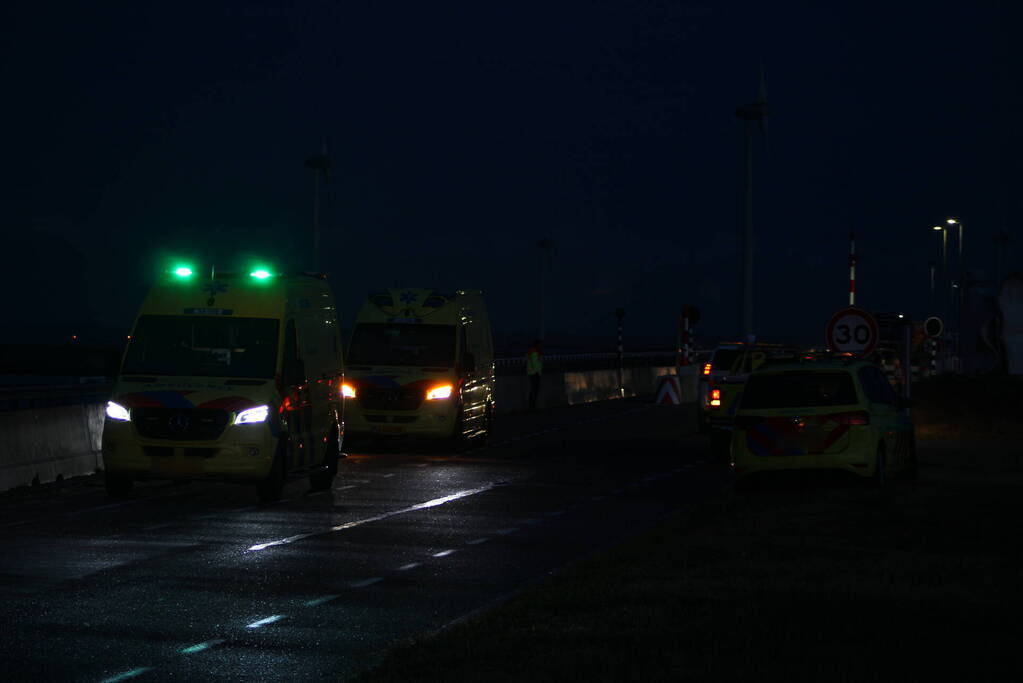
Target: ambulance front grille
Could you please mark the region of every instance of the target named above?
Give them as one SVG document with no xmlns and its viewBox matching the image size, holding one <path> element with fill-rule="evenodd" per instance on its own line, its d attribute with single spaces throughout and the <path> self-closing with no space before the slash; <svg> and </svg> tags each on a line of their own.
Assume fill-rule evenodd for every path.
<svg viewBox="0 0 1023 683">
<path fill-rule="evenodd" d="M 134 408 L 131 413 L 132 419 L 140 436 L 148 438 L 183 441 L 208 441 L 218 439 L 227 425 L 230 415 L 228 411 L 209 409 L 176 409 L 151 407 L 153 408 Z"/>
<path fill-rule="evenodd" d="M 363 409 L 372 410 L 404 411 L 417 410 L 420 406 L 424 399 L 422 391 L 404 388 L 390 389 L 368 387 L 359 390 L 358 397 L 360 405 Z"/>
</svg>

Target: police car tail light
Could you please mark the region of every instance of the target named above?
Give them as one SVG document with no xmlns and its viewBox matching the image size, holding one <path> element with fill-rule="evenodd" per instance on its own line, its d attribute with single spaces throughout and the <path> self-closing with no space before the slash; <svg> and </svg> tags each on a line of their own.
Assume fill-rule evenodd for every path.
<svg viewBox="0 0 1023 683">
<path fill-rule="evenodd" d="M 854 426 L 862 426 L 870 424 L 870 414 L 866 411 L 855 411 L 851 412 L 839 413 L 828 415 L 831 420 L 843 425 Z"/>
<path fill-rule="evenodd" d="M 706 363 L 703 367 L 702 374 L 705 375 L 709 375 L 711 372 L 712 368 L 712 364 L 710 363 Z"/>
<path fill-rule="evenodd" d="M 712 389 L 710 392 L 710 400 L 709 405 L 712 407 L 721 407 L 721 389 Z"/>
<path fill-rule="evenodd" d="M 341 394 L 343 398 L 356 398 L 356 390 L 354 386 L 348 383 L 342 383 L 341 388 Z"/>
<path fill-rule="evenodd" d="M 426 398 L 428 400 L 438 400 L 450 398 L 453 392 L 454 387 L 450 384 L 434 387 L 427 391 Z"/>
<path fill-rule="evenodd" d="M 261 423 L 265 421 L 269 413 L 269 406 L 263 405 L 241 411 L 235 418 L 233 424 L 237 425 L 248 424 Z"/>
<path fill-rule="evenodd" d="M 108 400 L 106 408 L 106 414 L 108 418 L 114 421 L 130 421 L 130 414 L 127 408 L 119 404 Z"/>
</svg>

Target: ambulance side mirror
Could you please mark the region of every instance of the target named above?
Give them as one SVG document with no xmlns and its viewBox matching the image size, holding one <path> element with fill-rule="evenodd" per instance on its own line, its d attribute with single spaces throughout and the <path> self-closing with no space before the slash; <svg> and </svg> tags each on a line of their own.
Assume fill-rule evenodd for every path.
<svg viewBox="0 0 1023 683">
<path fill-rule="evenodd" d="M 287 366 L 284 371 L 284 384 L 289 388 L 296 386 L 302 385 L 306 379 L 304 362 L 299 359 L 293 359 L 287 363 Z"/>
</svg>

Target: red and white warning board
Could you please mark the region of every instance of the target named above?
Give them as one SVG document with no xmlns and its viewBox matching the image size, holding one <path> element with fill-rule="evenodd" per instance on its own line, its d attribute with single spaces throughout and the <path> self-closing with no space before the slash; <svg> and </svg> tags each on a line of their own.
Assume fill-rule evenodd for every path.
<svg viewBox="0 0 1023 683">
<path fill-rule="evenodd" d="M 677 405 L 681 404 L 681 391 L 678 376 L 672 375 L 663 375 L 658 377 L 658 386 L 656 400 L 656 404 Z"/>
<path fill-rule="evenodd" d="M 851 306 L 839 310 L 831 318 L 826 327 L 826 344 L 833 351 L 841 353 L 850 353 L 857 356 L 867 356 L 873 351 L 878 342 L 879 334 L 878 325 L 872 314 L 862 308 Z"/>
</svg>

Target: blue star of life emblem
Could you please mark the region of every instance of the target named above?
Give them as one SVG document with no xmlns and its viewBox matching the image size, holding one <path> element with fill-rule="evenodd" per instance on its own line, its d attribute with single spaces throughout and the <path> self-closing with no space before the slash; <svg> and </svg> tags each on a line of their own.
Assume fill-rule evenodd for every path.
<svg viewBox="0 0 1023 683">
<path fill-rule="evenodd" d="M 416 301 L 419 297 L 415 293 L 406 291 L 401 294 L 400 298 L 403 303 L 410 304 Z"/>
<path fill-rule="evenodd" d="M 202 291 L 206 292 L 212 295 L 225 292 L 229 289 L 228 284 L 220 281 L 213 281 L 202 284 Z"/>
</svg>

